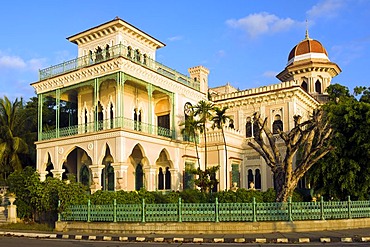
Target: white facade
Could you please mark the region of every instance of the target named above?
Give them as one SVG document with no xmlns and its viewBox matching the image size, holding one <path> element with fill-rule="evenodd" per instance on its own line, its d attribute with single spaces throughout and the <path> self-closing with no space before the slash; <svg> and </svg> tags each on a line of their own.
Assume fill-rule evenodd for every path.
<svg viewBox="0 0 370 247">
<path fill-rule="evenodd" d="M 78 45 L 78 59 L 40 71 L 40 80 L 32 84 L 39 96 L 39 139 L 37 143 L 37 168 L 42 180 L 51 175 L 60 179 L 67 174 L 75 174 L 78 181 L 90 186 L 92 192 L 100 189 L 117 190 L 137 190 L 143 187 L 149 190 L 181 190 L 186 188 L 187 178 L 185 171 L 186 166 L 196 166 L 195 145 L 191 142 L 183 140 L 180 124 L 184 122 L 184 105 L 188 102 L 194 105 L 201 100 L 206 100 L 209 92 L 214 105 L 229 107 L 228 113 L 234 121 L 224 128 L 227 147 L 227 157 L 225 150 L 221 130 L 210 130 L 207 134 L 208 167 L 220 164 L 220 169 L 216 176 L 220 182 L 218 190 L 229 189 L 234 182 L 239 187 L 247 188 L 252 180 L 258 189 L 265 190 L 273 186 L 270 168 L 265 165 L 263 159 L 247 145 L 250 136 L 251 116 L 257 111 L 267 118 L 272 129 L 277 120 L 285 132 L 293 127 L 293 115 L 300 115 L 306 117 L 320 104 L 316 96 L 322 96 L 332 77 L 340 72 L 340 68 L 331 62 L 328 69 L 322 59 L 317 63 L 319 70 L 310 62 L 310 70 L 304 70 L 302 60 L 293 61 L 277 76 L 282 82 L 273 85 L 241 91 L 237 90 L 230 85 L 208 89 L 208 69 L 198 66 L 189 69 L 190 76 L 183 75 L 155 61 L 156 49 L 164 47 L 164 44 L 140 30 L 120 19 L 116 19 L 67 38 Z M 43 110 L 42 105 L 47 100 L 52 100 L 55 104 L 55 129 L 46 130 L 42 120 Z M 200 138 L 199 151 L 202 166 L 205 158 L 203 138 Z"/>
</svg>

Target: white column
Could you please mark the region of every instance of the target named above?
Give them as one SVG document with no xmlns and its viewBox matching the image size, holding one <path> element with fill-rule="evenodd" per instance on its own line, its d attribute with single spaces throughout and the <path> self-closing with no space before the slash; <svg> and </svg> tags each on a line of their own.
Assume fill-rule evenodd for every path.
<svg viewBox="0 0 370 247">
<path fill-rule="evenodd" d="M 144 169 L 145 171 L 145 188 L 149 191 L 155 191 L 156 187 L 156 182 L 155 184 L 156 178 L 156 168 L 153 168 L 149 167 Z"/>
<path fill-rule="evenodd" d="M 117 163 L 113 163 L 111 164 L 114 169 L 115 175 L 115 180 L 116 178 L 115 185 L 115 190 L 126 190 L 127 192 L 127 179 L 128 181 L 127 174 L 128 166 L 129 164 L 121 162 Z"/>
<path fill-rule="evenodd" d="M 88 168 L 90 168 L 92 172 L 92 182 L 90 188 L 92 194 L 96 192 L 97 190 L 101 190 L 102 186 L 101 185 L 101 177 L 102 169 L 106 166 L 102 165 L 92 165 Z"/>
</svg>

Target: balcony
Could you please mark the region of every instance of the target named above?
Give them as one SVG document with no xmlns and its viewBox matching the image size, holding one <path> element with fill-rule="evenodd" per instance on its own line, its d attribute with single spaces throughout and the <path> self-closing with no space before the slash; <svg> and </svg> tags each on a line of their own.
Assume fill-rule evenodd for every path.
<svg viewBox="0 0 370 247">
<path fill-rule="evenodd" d="M 95 53 L 81 57 L 56 65 L 40 70 L 39 71 L 39 81 L 43 80 L 66 73 L 75 71 L 79 69 L 83 68 L 109 60 L 113 58 L 123 57 L 132 61 L 144 67 L 156 72 L 177 82 L 190 87 L 198 91 L 201 89 L 199 83 L 194 82 L 191 78 L 176 71 L 142 54 L 137 54 L 132 50 L 121 44 L 119 44 L 110 48 L 99 53 Z"/>
<path fill-rule="evenodd" d="M 143 133 L 175 139 L 175 131 L 158 126 L 136 121 L 126 118 L 114 118 L 116 119 L 103 120 L 96 122 L 71 126 L 44 131 L 39 135 L 39 141 L 65 137 L 74 136 L 79 134 L 90 133 L 96 133 L 100 131 L 112 129 L 117 128 L 122 128 L 126 130 L 134 131 L 138 133 Z"/>
</svg>

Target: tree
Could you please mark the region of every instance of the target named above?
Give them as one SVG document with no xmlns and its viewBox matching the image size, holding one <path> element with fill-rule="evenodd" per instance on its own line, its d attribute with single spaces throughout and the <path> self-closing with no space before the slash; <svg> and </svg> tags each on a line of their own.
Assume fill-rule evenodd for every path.
<svg viewBox="0 0 370 247">
<path fill-rule="evenodd" d="M 356 87 L 352 96 L 347 88 L 338 84 L 333 84 L 328 87 L 328 92 L 330 101 L 324 105 L 324 109 L 327 113 L 331 126 L 336 133 L 330 143 L 334 148 L 329 154 L 319 161 L 319 166 L 315 166 L 309 173 L 309 178 L 313 189 L 317 193 L 333 199 L 345 199 L 350 195 L 352 199 L 365 200 L 369 199 L 370 187 L 370 182 L 368 178 L 370 175 L 370 166 L 369 162 L 370 156 L 370 97 L 370 87 Z"/>
<path fill-rule="evenodd" d="M 213 178 L 212 176 L 218 171 L 220 166 L 218 165 L 219 166 L 214 166 L 207 168 L 203 171 L 199 166 L 197 169 L 193 169 L 191 172 L 195 175 L 197 175 L 197 177 L 194 182 L 196 186 L 198 186 L 202 192 L 209 192 L 213 191 L 213 189 L 217 187 L 218 183 L 217 179 Z"/>
<path fill-rule="evenodd" d="M 0 163 L 2 168 L 1 172 L 4 178 L 10 173 L 14 171 L 22 169 L 22 163 L 20 157 L 20 155 L 28 152 L 28 147 L 26 143 L 19 135 L 22 128 L 24 122 L 24 118 L 21 110 L 23 107 L 23 100 L 18 101 L 18 98 L 12 103 L 5 95 L 4 98 L 0 98 Z"/>
<path fill-rule="evenodd" d="M 252 139 L 248 143 L 251 147 L 263 157 L 267 165 L 270 167 L 273 174 L 274 186 L 277 194 L 276 199 L 277 202 L 287 201 L 288 197 L 292 196 L 298 182 L 312 166 L 329 152 L 332 148 L 329 141 L 332 136 L 332 130 L 326 118 L 325 112 L 320 108 L 315 110 L 309 119 L 301 123 L 301 116 L 294 116 L 295 127 L 288 132 L 278 131 L 278 135 L 273 135 L 267 124 L 267 118 L 262 119 L 259 113 L 254 113 L 254 121 L 258 127 L 259 133 Z M 299 150 L 301 158 L 294 163 L 294 158 Z M 279 136 L 283 141 L 279 147 L 278 138 Z"/>
<path fill-rule="evenodd" d="M 194 116 L 199 118 L 200 126 L 199 124 L 199 129 L 200 133 L 204 135 L 205 159 L 205 170 L 207 167 L 207 161 L 208 163 L 207 156 L 207 121 L 211 119 L 212 117 L 214 107 L 212 103 L 208 101 L 202 100 L 198 102 L 198 104 L 193 107 L 194 109 Z"/>
<path fill-rule="evenodd" d="M 225 152 L 225 172 L 226 186 L 226 190 L 228 187 L 228 180 L 227 182 L 228 174 L 228 162 L 227 147 L 224 130 L 224 127 L 227 122 L 230 118 L 230 117 L 226 115 L 226 112 L 228 108 L 227 106 L 226 106 L 221 109 L 222 108 L 216 107 L 214 108 L 215 114 L 211 119 L 213 123 L 212 126 L 213 130 L 215 128 L 221 129 L 224 144 Z"/>
<path fill-rule="evenodd" d="M 195 119 L 193 114 L 191 114 L 185 117 L 185 122 L 181 123 L 180 126 L 185 126 L 183 127 L 185 128 L 181 129 L 181 133 L 184 137 L 189 138 L 186 140 L 193 140 L 195 146 L 198 165 L 199 169 L 200 167 L 200 162 L 198 149 L 197 140 L 197 134 L 199 130 L 199 126 L 200 122 L 199 121 Z"/>
</svg>

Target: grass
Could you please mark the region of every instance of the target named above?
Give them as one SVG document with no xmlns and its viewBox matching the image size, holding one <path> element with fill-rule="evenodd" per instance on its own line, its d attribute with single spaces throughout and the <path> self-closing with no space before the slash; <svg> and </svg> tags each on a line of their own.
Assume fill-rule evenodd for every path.
<svg viewBox="0 0 370 247">
<path fill-rule="evenodd" d="M 38 231 L 48 231 L 52 232 L 54 229 L 50 226 L 46 224 L 32 223 L 12 223 L 8 224 L 0 225 L 0 229 L 9 230 L 21 230 Z"/>
</svg>

